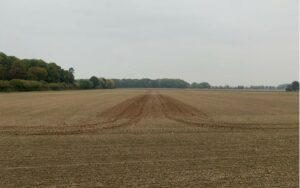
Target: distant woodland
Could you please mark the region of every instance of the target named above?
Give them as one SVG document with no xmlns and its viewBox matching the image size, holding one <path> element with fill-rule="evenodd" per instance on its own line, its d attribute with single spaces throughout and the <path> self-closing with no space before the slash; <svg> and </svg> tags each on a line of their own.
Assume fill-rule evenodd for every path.
<svg viewBox="0 0 300 188">
<path fill-rule="evenodd" d="M 74 74 L 74 70 L 72 67 L 65 69 L 53 62 L 48 63 L 40 59 L 20 59 L 14 56 L 8 56 L 0 51 L 0 91 L 31 91 L 54 90 L 79 89 L 102 89 L 125 88 L 180 88 L 203 89 L 260 89 L 275 90 L 277 89 L 289 91 L 299 91 L 299 82 L 295 81 L 290 84 L 282 84 L 278 86 L 255 86 L 245 87 L 241 85 L 239 86 L 211 86 L 208 82 L 195 83 L 197 82 L 189 83 L 180 79 L 171 79 L 167 78 L 161 79 L 150 79 L 146 78 L 140 79 L 109 79 L 100 77 L 92 76 L 88 79 L 75 79 Z"/>
<path fill-rule="evenodd" d="M 187 82 L 183 80 L 179 79 L 157 79 L 153 80 L 153 79 L 144 78 L 142 79 L 113 79 L 115 83 L 117 88 L 189 88 L 190 86 L 191 85 Z"/>
<path fill-rule="evenodd" d="M 75 80 L 74 75 L 74 70 L 72 67 L 66 70 L 61 67 L 55 63 L 48 63 L 40 59 L 20 59 L 14 56 L 8 56 L 0 51 L 0 91 L 29 91 L 52 90 L 79 89 L 105 88 L 114 88 L 114 84 L 112 80 L 103 78 L 97 78 L 98 81 L 96 86 L 93 79 L 85 79 Z"/>
</svg>

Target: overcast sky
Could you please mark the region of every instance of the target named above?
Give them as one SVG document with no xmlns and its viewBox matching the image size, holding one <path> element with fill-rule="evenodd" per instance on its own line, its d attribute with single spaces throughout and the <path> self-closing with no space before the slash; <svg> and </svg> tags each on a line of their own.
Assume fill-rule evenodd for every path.
<svg viewBox="0 0 300 188">
<path fill-rule="evenodd" d="M 76 78 L 87 78 L 93 75 L 111 78 L 180 78 L 190 82 L 194 81 L 198 82 L 206 81 L 214 85 L 236 85 L 240 84 L 249 85 L 256 85 L 260 84 L 273 85 L 290 82 L 298 79 L 299 70 L 298 59 L 298 0 L 293 0 L 0 0 L 0 51 L 21 58 L 36 58 L 43 59 L 48 62 L 54 62 L 65 68 L 74 67 Z"/>
</svg>

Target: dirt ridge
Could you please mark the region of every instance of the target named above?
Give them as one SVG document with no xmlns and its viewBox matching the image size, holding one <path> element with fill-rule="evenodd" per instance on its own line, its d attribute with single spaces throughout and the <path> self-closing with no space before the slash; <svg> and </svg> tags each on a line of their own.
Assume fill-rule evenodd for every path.
<svg viewBox="0 0 300 188">
<path fill-rule="evenodd" d="M 210 117 L 205 113 L 196 108 L 171 97 L 162 94 L 150 92 L 149 93 L 143 94 L 127 100 L 105 111 L 100 114 L 100 124 L 104 125 L 104 128 L 112 128 L 125 126 L 131 124 L 136 124 L 143 119 L 160 119 L 164 118 L 173 121 L 184 123 L 201 123 L 201 121 L 206 122 Z"/>
</svg>

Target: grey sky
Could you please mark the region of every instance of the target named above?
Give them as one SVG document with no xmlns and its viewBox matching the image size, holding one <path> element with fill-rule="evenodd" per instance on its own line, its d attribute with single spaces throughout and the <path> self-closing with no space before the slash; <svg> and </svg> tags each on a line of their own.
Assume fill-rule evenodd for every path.
<svg viewBox="0 0 300 188">
<path fill-rule="evenodd" d="M 214 85 L 262 84 L 275 85 L 292 81 L 298 79 L 298 0 L 292 0 L 0 0 L 0 50 L 9 55 L 14 55 L 21 58 L 40 58 L 50 62 L 55 62 L 65 68 L 74 67 L 76 78 L 87 78 L 93 75 L 111 78 L 181 78 L 187 81 L 207 81 Z"/>
</svg>

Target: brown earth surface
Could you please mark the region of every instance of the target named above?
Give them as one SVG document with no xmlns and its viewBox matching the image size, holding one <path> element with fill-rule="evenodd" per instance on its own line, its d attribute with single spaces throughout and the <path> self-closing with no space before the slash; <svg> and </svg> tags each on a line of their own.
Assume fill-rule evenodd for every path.
<svg viewBox="0 0 300 188">
<path fill-rule="evenodd" d="M 0 95 L 0 170 L 0 187 L 298 187 L 298 174 L 299 118 L 298 93 L 266 92 L 246 92 L 182 90 L 98 90 L 91 91 L 12 93 Z"/>
<path fill-rule="evenodd" d="M 111 128 L 137 124 L 138 123 L 143 120 L 152 119 L 164 119 L 187 123 L 197 123 L 201 124 L 208 120 L 208 116 L 196 108 L 173 98 L 165 95 L 149 92 L 151 93 L 142 94 L 133 98 L 127 100 L 103 112 L 100 116 L 102 120 L 102 124 L 109 124 L 104 128 Z"/>
</svg>

